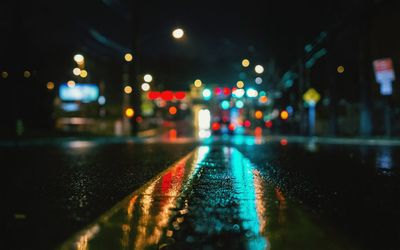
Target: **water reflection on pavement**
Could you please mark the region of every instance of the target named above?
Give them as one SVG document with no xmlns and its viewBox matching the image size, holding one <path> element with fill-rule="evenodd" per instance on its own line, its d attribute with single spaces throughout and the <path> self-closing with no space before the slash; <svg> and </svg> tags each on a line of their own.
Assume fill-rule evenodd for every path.
<svg viewBox="0 0 400 250">
<path fill-rule="evenodd" d="M 95 222 L 63 244 L 60 249 L 223 249 L 312 249 L 353 249 L 349 244 L 323 225 L 314 223 L 311 217 L 292 203 L 278 187 L 269 182 L 245 156 L 234 147 L 221 146 L 201 146 L 165 171 L 121 202 Z"/>
</svg>

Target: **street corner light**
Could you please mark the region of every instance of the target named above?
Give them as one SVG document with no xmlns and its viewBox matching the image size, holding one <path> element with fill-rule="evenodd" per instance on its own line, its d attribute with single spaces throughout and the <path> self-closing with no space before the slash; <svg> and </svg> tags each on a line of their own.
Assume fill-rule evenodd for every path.
<svg viewBox="0 0 400 250">
<path fill-rule="evenodd" d="M 133 117 L 135 112 L 134 111 L 132 108 L 126 108 L 124 114 L 125 112 L 125 116 L 129 118 L 132 118 Z"/>
<path fill-rule="evenodd" d="M 124 89 L 124 93 L 129 94 L 131 94 L 133 90 L 131 86 L 125 86 Z"/>
<path fill-rule="evenodd" d="M 73 59 L 74 59 L 75 62 L 79 64 L 82 64 L 84 62 L 84 58 L 83 55 L 79 54 L 76 54 Z"/>
<path fill-rule="evenodd" d="M 81 70 L 80 75 L 80 77 L 85 78 L 87 77 L 88 73 L 86 70 Z"/>
<path fill-rule="evenodd" d="M 150 85 L 148 83 L 144 83 L 141 85 L 141 89 L 146 92 L 150 90 Z"/>
<path fill-rule="evenodd" d="M 180 39 L 184 36 L 184 32 L 183 29 L 179 28 L 177 28 L 172 31 L 172 36 L 176 39 Z"/>
<path fill-rule="evenodd" d="M 146 74 L 146 76 L 145 74 L 143 78 L 144 80 L 144 81 L 148 83 L 152 82 L 153 78 L 152 75 L 148 74 Z"/>
<path fill-rule="evenodd" d="M 198 88 L 202 86 L 202 81 L 199 79 L 198 79 L 194 81 L 194 86 Z"/>
<path fill-rule="evenodd" d="M 255 68 L 255 72 L 259 74 L 262 74 L 264 71 L 264 69 L 262 65 L 256 65 Z"/>
<path fill-rule="evenodd" d="M 133 57 L 131 53 L 126 53 L 124 56 L 125 61 L 127 62 L 131 62 L 133 59 Z"/>
<path fill-rule="evenodd" d="M 81 73 L 81 69 L 77 68 L 75 68 L 73 69 L 73 73 L 75 76 L 79 76 Z"/>
<path fill-rule="evenodd" d="M 55 86 L 55 84 L 54 83 L 50 81 L 50 83 L 49 81 L 46 85 L 46 88 L 49 90 L 53 90 Z"/>
<path fill-rule="evenodd" d="M 242 66 L 246 68 L 249 67 L 250 63 L 251 62 L 247 59 L 243 59 L 242 62 Z"/>
</svg>

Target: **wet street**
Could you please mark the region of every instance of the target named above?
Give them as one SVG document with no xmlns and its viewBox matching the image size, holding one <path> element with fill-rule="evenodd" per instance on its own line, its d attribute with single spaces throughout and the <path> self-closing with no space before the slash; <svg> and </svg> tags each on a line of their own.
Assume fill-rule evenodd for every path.
<svg viewBox="0 0 400 250">
<path fill-rule="evenodd" d="M 302 138 L 288 137 L 260 138 L 249 136 L 210 138 L 204 141 L 189 139 L 161 140 L 155 139 L 105 139 L 48 141 L 15 145 L 1 145 L 0 152 L 6 186 L 6 206 L 5 221 L 8 241 L 14 249 L 258 249 L 399 249 L 400 217 L 399 144 L 392 141 L 309 140 Z"/>
</svg>

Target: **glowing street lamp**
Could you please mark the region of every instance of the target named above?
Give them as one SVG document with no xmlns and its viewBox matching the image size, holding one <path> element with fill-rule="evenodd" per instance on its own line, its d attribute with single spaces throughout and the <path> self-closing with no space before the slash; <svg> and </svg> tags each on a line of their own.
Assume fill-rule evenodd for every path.
<svg viewBox="0 0 400 250">
<path fill-rule="evenodd" d="M 250 61 L 247 59 L 243 59 L 242 62 L 242 66 L 246 68 L 247 67 L 250 65 Z"/>
<path fill-rule="evenodd" d="M 81 73 L 81 69 L 77 68 L 75 68 L 73 69 L 73 73 L 75 76 L 79 76 Z"/>
<path fill-rule="evenodd" d="M 256 65 L 255 68 L 255 72 L 259 74 L 261 74 L 265 71 L 264 70 L 263 66 L 259 65 Z"/>
<path fill-rule="evenodd" d="M 131 53 L 126 53 L 124 56 L 125 61 L 127 62 L 131 62 L 133 59 L 133 57 Z"/>
<path fill-rule="evenodd" d="M 144 76 L 144 81 L 147 82 L 147 83 L 152 82 L 153 78 L 152 75 L 148 74 L 147 74 L 145 75 Z"/>
<path fill-rule="evenodd" d="M 80 54 L 76 54 L 74 57 L 74 61 L 78 64 L 82 64 L 84 61 L 84 57 Z"/>
<path fill-rule="evenodd" d="M 176 39 L 180 39 L 184 36 L 184 32 L 183 29 L 179 28 L 177 28 L 172 31 L 172 36 Z"/>
<path fill-rule="evenodd" d="M 194 86 L 198 88 L 202 86 L 202 81 L 199 79 L 198 79 L 194 81 Z"/>
</svg>

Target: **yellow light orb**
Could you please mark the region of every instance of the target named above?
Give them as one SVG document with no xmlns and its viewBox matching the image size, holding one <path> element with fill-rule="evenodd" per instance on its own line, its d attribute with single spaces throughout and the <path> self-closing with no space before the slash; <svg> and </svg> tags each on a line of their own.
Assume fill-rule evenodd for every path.
<svg viewBox="0 0 400 250">
<path fill-rule="evenodd" d="M 73 73 L 75 76 L 79 76 L 81 74 L 81 70 L 79 68 L 75 68 L 73 69 Z"/>
<path fill-rule="evenodd" d="M 180 39 L 184 36 L 184 32 L 183 29 L 179 28 L 178 28 L 174 30 L 173 29 L 172 36 L 176 39 Z"/>
<path fill-rule="evenodd" d="M 194 86 L 199 88 L 200 87 L 202 86 L 202 81 L 199 79 L 198 79 L 194 81 Z"/>
<path fill-rule="evenodd" d="M 239 88 L 243 88 L 244 86 L 244 82 L 242 81 L 238 81 L 236 84 L 237 87 Z"/>
<path fill-rule="evenodd" d="M 79 64 L 82 64 L 84 61 L 84 57 L 80 54 L 76 54 L 74 57 L 74 61 Z"/>
<path fill-rule="evenodd" d="M 340 74 L 344 73 L 345 69 L 344 66 L 341 65 L 337 67 L 337 72 Z"/>
<path fill-rule="evenodd" d="M 81 70 L 80 75 L 80 77 L 85 78 L 87 77 L 88 73 L 86 70 Z"/>
<path fill-rule="evenodd" d="M 55 86 L 55 84 L 54 83 L 50 81 L 50 82 L 47 83 L 46 86 L 48 90 L 53 90 Z"/>
<path fill-rule="evenodd" d="M 259 74 L 261 74 L 265 71 L 264 70 L 263 66 L 259 65 L 256 65 L 255 68 L 255 72 Z"/>
<path fill-rule="evenodd" d="M 152 82 L 153 78 L 152 75 L 148 74 L 147 74 L 145 75 L 144 76 L 144 81 L 150 83 L 148 82 Z"/>
<path fill-rule="evenodd" d="M 132 87 L 130 86 L 125 86 L 124 88 L 124 92 L 127 94 L 131 94 L 132 92 Z"/>
<path fill-rule="evenodd" d="M 31 73 L 30 72 L 26 70 L 26 72 L 25 70 L 23 74 L 25 78 L 29 78 L 31 75 Z"/>
<path fill-rule="evenodd" d="M 8 72 L 4 71 L 1 73 L 2 78 L 6 79 L 8 76 Z"/>
<path fill-rule="evenodd" d="M 243 59 L 242 62 L 242 66 L 244 67 L 248 67 L 250 65 L 250 61 L 247 59 Z"/>
<path fill-rule="evenodd" d="M 289 113 L 285 110 L 283 110 L 280 114 L 281 119 L 283 120 L 287 120 L 289 116 Z"/>
<path fill-rule="evenodd" d="M 135 112 L 134 111 L 132 108 L 127 108 L 125 111 L 125 116 L 129 118 L 132 118 L 133 117 Z"/>
<path fill-rule="evenodd" d="M 75 81 L 71 80 L 67 82 L 68 87 L 72 88 L 75 87 Z"/>
<path fill-rule="evenodd" d="M 131 62 L 133 59 L 133 57 L 131 53 L 126 53 L 124 56 L 125 61 L 127 62 Z"/>
<path fill-rule="evenodd" d="M 256 111 L 254 115 L 256 119 L 262 119 L 263 115 L 263 112 L 258 110 L 259 111 Z"/>
</svg>

